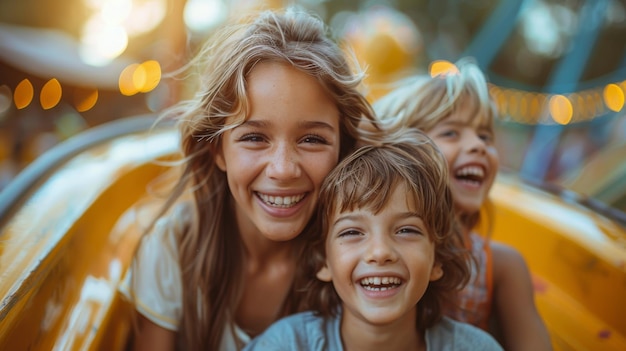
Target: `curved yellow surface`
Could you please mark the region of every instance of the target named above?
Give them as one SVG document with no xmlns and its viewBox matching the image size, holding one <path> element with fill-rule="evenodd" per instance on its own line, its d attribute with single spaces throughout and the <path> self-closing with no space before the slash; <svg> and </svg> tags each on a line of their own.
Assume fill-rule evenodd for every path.
<svg viewBox="0 0 626 351">
<path fill-rule="evenodd" d="M 549 194 L 504 175 L 500 175 L 491 193 L 493 208 L 483 215 L 493 220 L 492 238 L 509 244 L 517 248 L 525 257 L 533 275 L 537 306 L 550 330 L 555 350 L 626 350 L 626 229 L 592 211 L 567 199 Z"/>
<path fill-rule="evenodd" d="M 125 350 L 131 326 L 131 310 L 116 290 L 128 266 L 139 236 L 138 221 L 145 219 L 135 208 L 146 198 L 146 185 L 166 169 L 154 160 L 174 155 L 179 141 L 173 129 L 121 137 L 85 151 L 62 165 L 32 191 L 27 202 L 0 231 L 0 350 Z M 491 194 L 492 208 L 483 214 L 492 221 L 492 238 L 513 245 L 525 256 L 533 275 L 537 306 L 550 331 L 555 350 L 626 350 L 626 230 L 617 224 L 582 206 L 523 184 L 513 177 L 500 174 Z"/>
<path fill-rule="evenodd" d="M 155 160 L 174 151 L 178 142 L 173 132 L 155 132 L 119 138 L 79 154 L 57 170 L 31 194 L 27 202 L 0 231 L 0 265 L 2 273 L 0 280 L 0 350 L 124 350 L 131 325 L 130 311 L 117 293 L 118 283 L 129 264 L 138 236 L 138 232 L 113 230 L 121 214 L 146 193 L 145 182 L 161 173 L 163 169 Z"/>
</svg>

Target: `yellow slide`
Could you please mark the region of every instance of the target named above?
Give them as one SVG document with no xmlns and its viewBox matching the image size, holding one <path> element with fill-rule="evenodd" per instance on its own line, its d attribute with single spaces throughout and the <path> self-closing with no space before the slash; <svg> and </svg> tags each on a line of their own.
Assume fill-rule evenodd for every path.
<svg viewBox="0 0 626 351">
<path fill-rule="evenodd" d="M 142 206 L 152 194 L 145 188 L 168 168 L 160 161 L 176 156 L 179 136 L 171 126 L 151 128 L 155 116 L 144 116 L 113 122 L 84 132 L 50 150 L 21 173 L 0 195 L 0 350 L 126 350 L 132 326 L 131 307 L 122 300 L 117 287 L 129 264 L 143 226 L 153 213 L 154 206 Z M 521 181 L 514 176 L 500 173 L 491 194 L 491 206 L 482 215 L 488 219 L 492 239 L 505 242 L 519 249 L 525 257 L 533 274 L 537 305 L 550 331 L 555 350 L 626 351 L 626 231 L 623 223 L 609 219 L 600 209 L 592 210 L 574 194 L 544 190 Z"/>
</svg>

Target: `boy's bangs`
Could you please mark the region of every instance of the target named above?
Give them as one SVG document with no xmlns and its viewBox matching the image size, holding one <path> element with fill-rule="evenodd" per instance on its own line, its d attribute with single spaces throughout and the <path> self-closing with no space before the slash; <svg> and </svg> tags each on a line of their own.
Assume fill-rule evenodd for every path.
<svg viewBox="0 0 626 351">
<path fill-rule="evenodd" d="M 357 209 L 369 210 L 374 213 L 378 213 L 387 203 L 392 193 L 391 189 L 395 188 L 396 181 L 390 181 L 390 179 L 384 179 L 381 177 L 374 177 L 370 174 L 360 178 L 355 177 L 347 179 L 343 187 L 339 187 L 336 199 L 336 211 L 340 212 L 353 211 Z"/>
<path fill-rule="evenodd" d="M 375 214 L 380 212 L 388 203 L 395 190 L 398 186 L 404 185 L 404 189 L 409 193 L 416 194 L 415 184 L 410 184 L 408 180 L 412 178 L 405 172 L 410 172 L 409 169 L 389 165 L 393 163 L 379 159 L 384 156 L 375 151 L 361 157 L 351 169 L 344 173 L 341 181 L 336 184 L 333 213 L 351 211 L 358 209 L 368 210 Z M 422 212 L 422 208 L 414 208 L 422 202 L 410 197 L 409 202 L 418 213 Z M 394 165 L 403 164 L 400 158 Z M 391 155 L 386 153 L 386 157 L 394 157 Z"/>
</svg>

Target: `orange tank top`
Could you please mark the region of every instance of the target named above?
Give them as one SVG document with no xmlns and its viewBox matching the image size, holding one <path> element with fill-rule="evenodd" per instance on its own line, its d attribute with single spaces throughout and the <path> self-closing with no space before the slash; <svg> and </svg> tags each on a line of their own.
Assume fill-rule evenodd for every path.
<svg viewBox="0 0 626 351">
<path fill-rule="evenodd" d="M 459 294 L 459 307 L 450 313 L 447 313 L 454 319 L 474 325 L 484 330 L 488 329 L 489 320 L 491 309 L 493 294 L 492 263 L 491 249 L 487 241 L 482 237 L 475 233 L 470 233 L 470 241 L 472 255 L 476 261 L 472 263 L 471 268 L 470 280 L 466 286 Z"/>
</svg>

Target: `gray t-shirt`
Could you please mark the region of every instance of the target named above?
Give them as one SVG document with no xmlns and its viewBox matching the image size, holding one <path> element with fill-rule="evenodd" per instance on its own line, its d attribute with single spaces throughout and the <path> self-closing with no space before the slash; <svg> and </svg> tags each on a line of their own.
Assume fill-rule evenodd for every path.
<svg viewBox="0 0 626 351">
<path fill-rule="evenodd" d="M 245 347 L 243 351 L 276 351 L 283 350 L 287 351 L 298 350 L 323 351 L 343 351 L 340 332 L 340 316 L 335 318 L 327 319 L 317 316 L 312 312 L 303 312 L 283 318 L 272 325 L 262 334 L 255 338 Z M 425 331 L 427 351 L 499 351 L 503 350 L 493 337 L 484 331 L 471 325 L 463 323 L 445 317 L 438 323 Z"/>
</svg>

